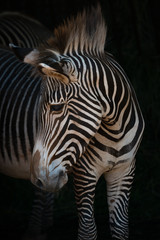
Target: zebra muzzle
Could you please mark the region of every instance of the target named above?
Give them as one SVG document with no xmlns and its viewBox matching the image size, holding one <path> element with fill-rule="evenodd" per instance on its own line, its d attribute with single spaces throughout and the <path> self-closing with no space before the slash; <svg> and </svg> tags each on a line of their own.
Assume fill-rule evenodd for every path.
<svg viewBox="0 0 160 240">
<path fill-rule="evenodd" d="M 42 159 L 40 157 L 40 152 L 37 150 L 34 155 L 33 157 L 33 161 L 32 161 L 30 170 L 31 172 L 31 181 L 34 185 L 43 190 L 48 191 L 54 192 L 58 191 L 66 184 L 68 180 L 67 169 L 63 166 L 60 164 L 56 167 L 51 170 L 50 170 L 48 166 L 44 166 Z"/>
</svg>

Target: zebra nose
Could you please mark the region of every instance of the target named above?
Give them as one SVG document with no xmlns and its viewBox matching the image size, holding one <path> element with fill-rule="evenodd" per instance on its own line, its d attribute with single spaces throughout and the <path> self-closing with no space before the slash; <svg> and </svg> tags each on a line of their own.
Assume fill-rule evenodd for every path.
<svg viewBox="0 0 160 240">
<path fill-rule="evenodd" d="M 35 183 L 37 187 L 42 188 L 43 188 L 44 185 L 41 179 L 37 179 L 36 183 Z"/>
</svg>

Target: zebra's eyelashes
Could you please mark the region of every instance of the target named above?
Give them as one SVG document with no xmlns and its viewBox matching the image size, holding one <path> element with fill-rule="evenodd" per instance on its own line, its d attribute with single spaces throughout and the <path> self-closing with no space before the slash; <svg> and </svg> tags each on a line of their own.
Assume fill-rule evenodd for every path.
<svg viewBox="0 0 160 240">
<path fill-rule="evenodd" d="M 54 112 L 52 113 L 56 112 L 59 112 L 63 110 L 64 104 L 64 103 L 60 104 L 54 104 L 50 105 L 50 112 Z"/>
</svg>

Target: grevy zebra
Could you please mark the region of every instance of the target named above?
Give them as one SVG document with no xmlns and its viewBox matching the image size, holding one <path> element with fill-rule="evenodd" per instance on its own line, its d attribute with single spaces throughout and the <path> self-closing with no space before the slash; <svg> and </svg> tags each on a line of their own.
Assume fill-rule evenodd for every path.
<svg viewBox="0 0 160 240">
<path fill-rule="evenodd" d="M 67 182 L 68 178 L 67 174 L 72 168 L 74 179 L 75 193 L 79 219 L 78 240 L 95 240 L 97 237 L 93 206 L 95 193 L 95 188 L 99 177 L 103 174 L 107 184 L 107 192 L 110 220 L 111 233 L 113 238 L 124 240 L 128 239 L 128 203 L 134 174 L 135 164 L 135 156 L 141 140 L 144 127 L 144 122 L 135 93 L 132 86 L 123 70 L 110 54 L 104 51 L 105 40 L 106 36 L 106 28 L 101 12 L 100 7 L 96 7 L 77 15 L 76 19 L 71 19 L 55 30 L 53 39 L 49 41 L 50 48 L 41 48 L 30 51 L 25 56 L 19 47 L 13 49 L 24 61 L 34 66 L 35 69 L 40 72 L 43 77 L 39 98 L 35 101 L 37 104 L 34 109 L 38 111 L 38 126 L 33 153 L 33 158 L 31 166 L 31 182 L 42 189 L 53 191 L 57 191 L 63 187 Z"/>
<path fill-rule="evenodd" d="M 0 44 L 4 46 L 8 46 L 9 43 L 14 43 L 12 44 L 18 45 L 22 47 L 26 47 L 31 48 L 39 46 L 41 44 L 46 44 L 46 40 L 52 36 L 51 32 L 44 26 L 41 23 L 34 19 L 26 15 L 16 12 L 4 12 L 0 14 Z"/>
<path fill-rule="evenodd" d="M 32 120 L 32 115 L 30 118 L 31 110 L 27 113 L 26 109 L 30 108 L 31 101 L 26 102 L 27 93 L 30 87 L 24 81 L 27 67 L 25 63 L 21 67 L 13 54 L 1 48 L 0 67 L 0 81 L 1 87 L 0 99 L 1 97 L 0 106 L 0 120 L 1 124 L 0 133 L 0 155 L 0 172 L 18 178 L 30 179 L 30 175 L 29 173 L 30 169 L 29 165 L 31 156 L 31 150 L 33 146 L 34 139 L 32 135 L 32 131 L 35 131 L 35 126 L 30 130 L 30 134 L 28 134 L 26 124 L 26 118 Z M 41 44 L 47 44 L 46 41 L 51 35 L 50 31 L 37 21 L 27 16 L 18 13 L 10 12 L 0 14 L 0 44 L 2 48 L 9 46 L 10 41 L 11 43 L 18 44 L 23 47 L 35 47 Z M 26 239 L 38 238 L 38 240 L 46 233 L 46 229 L 52 224 L 53 204 L 53 194 L 45 192 L 35 189 L 35 193 L 32 212 L 28 228 L 25 238 Z M 17 69 L 21 70 L 21 73 L 15 73 Z M 28 135 L 30 136 L 30 142 L 28 142 Z M 21 93 L 18 88 L 21 86 Z M 26 86 L 26 91 L 22 90 Z M 28 68 L 28 76 L 30 70 Z M 24 109 L 20 108 L 24 106 Z"/>
</svg>

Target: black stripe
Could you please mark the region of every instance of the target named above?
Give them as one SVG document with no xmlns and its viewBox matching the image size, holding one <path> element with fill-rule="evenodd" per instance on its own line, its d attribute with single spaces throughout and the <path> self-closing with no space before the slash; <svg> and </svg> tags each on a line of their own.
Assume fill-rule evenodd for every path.
<svg viewBox="0 0 160 240">
<path fill-rule="evenodd" d="M 130 143 L 124 146 L 119 150 L 117 150 L 111 147 L 106 146 L 101 143 L 95 138 L 93 140 L 93 144 L 91 141 L 91 145 L 94 145 L 99 149 L 103 151 L 107 152 L 112 155 L 116 157 L 119 157 L 131 151 L 137 142 L 138 139 L 142 131 L 143 127 L 143 122 L 140 118 L 139 120 L 139 123 L 138 128 L 134 137 Z"/>
</svg>

